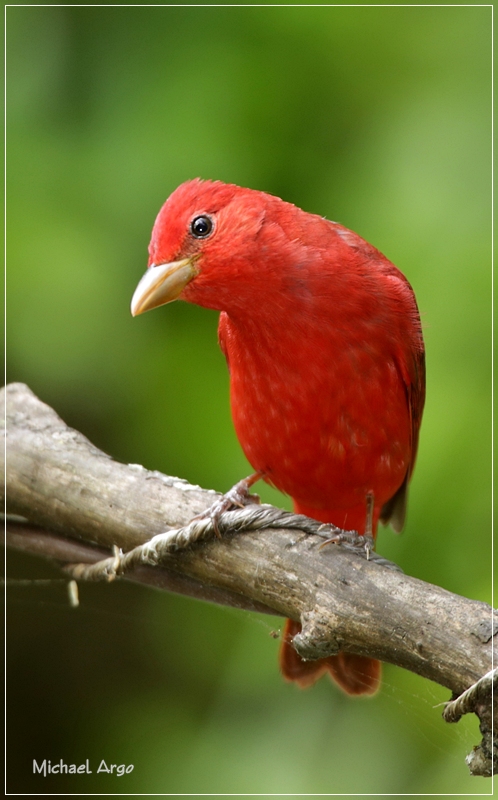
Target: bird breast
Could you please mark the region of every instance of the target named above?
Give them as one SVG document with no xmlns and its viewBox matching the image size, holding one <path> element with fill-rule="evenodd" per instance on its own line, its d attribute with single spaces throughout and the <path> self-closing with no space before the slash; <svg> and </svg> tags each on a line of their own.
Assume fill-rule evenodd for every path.
<svg viewBox="0 0 498 800">
<path fill-rule="evenodd" d="M 347 337 L 326 318 L 311 326 L 303 320 L 290 317 L 268 326 L 235 321 L 227 316 L 220 328 L 220 340 L 229 364 L 231 407 L 236 432 L 246 456 L 254 469 L 264 472 L 267 480 L 285 493 L 311 507 L 321 508 L 344 507 L 362 502 L 368 491 L 373 491 L 381 504 L 386 502 L 403 481 L 410 459 L 410 418 L 405 388 L 394 359 L 386 358 L 386 342 L 368 338 L 368 331 L 355 330 Z"/>
</svg>

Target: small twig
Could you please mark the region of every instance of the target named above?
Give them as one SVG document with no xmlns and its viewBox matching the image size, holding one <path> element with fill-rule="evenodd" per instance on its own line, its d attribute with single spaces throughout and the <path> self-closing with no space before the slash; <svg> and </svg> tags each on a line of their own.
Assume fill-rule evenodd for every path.
<svg viewBox="0 0 498 800">
<path fill-rule="evenodd" d="M 491 701 L 492 689 L 497 687 L 498 683 L 498 668 L 488 672 L 478 681 L 471 686 L 455 699 L 447 703 L 443 712 L 443 719 L 447 722 L 458 722 L 462 716 L 468 713 L 474 713 L 477 705 L 488 699 Z"/>
<path fill-rule="evenodd" d="M 216 536 L 251 531 L 269 529 L 294 529 L 302 532 L 321 536 L 327 539 L 326 543 L 333 541 L 329 536 L 332 528 L 338 536 L 345 533 L 330 525 L 325 532 L 323 524 L 304 516 L 281 510 L 269 505 L 250 505 L 243 508 L 225 511 L 214 519 L 209 515 L 193 519 L 187 526 L 158 534 L 143 545 L 139 545 L 125 554 L 116 548 L 113 556 L 91 565 L 83 564 L 69 564 L 64 569 L 76 579 L 91 581 L 111 581 L 140 565 L 156 566 L 161 564 L 170 554 L 199 543 L 211 540 Z M 345 542 L 341 546 L 371 561 L 401 572 L 398 566 L 375 553 Z"/>
<path fill-rule="evenodd" d="M 498 668 L 487 673 L 455 699 L 446 704 L 442 717 L 448 722 L 458 722 L 462 716 L 468 713 L 474 713 L 478 716 L 480 723 L 480 731 L 483 737 L 481 743 L 472 750 L 466 757 L 466 762 L 470 772 L 473 776 L 491 777 L 496 770 L 498 759 L 498 733 L 494 718 L 494 692 L 498 684 Z"/>
<path fill-rule="evenodd" d="M 62 567 L 67 563 L 94 564 L 108 558 L 104 549 L 70 538 L 22 521 L 22 516 L 15 519 L 15 515 L 8 515 L 6 523 L 6 544 L 16 550 L 45 558 L 55 562 Z M 146 567 L 139 567 L 127 573 L 126 579 L 136 583 L 195 598 L 207 602 L 278 616 L 278 611 L 235 592 L 201 582 L 164 567 Z M 67 583 L 66 577 L 61 582 Z"/>
</svg>

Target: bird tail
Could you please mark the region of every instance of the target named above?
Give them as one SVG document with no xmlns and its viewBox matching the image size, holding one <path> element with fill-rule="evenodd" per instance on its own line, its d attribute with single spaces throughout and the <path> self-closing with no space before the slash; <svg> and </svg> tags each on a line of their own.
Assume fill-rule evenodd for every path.
<svg viewBox="0 0 498 800">
<path fill-rule="evenodd" d="M 293 620 L 287 619 L 280 651 L 280 668 L 285 679 L 296 683 L 301 689 L 311 686 L 323 675 L 328 672 L 330 676 L 347 695 L 372 695 L 378 690 L 381 680 L 381 662 L 372 658 L 351 653 L 340 652 L 336 655 L 321 659 L 310 661 L 302 660 L 292 645 L 292 638 L 301 631 L 301 625 Z M 361 535 L 365 533 L 367 517 L 367 506 L 362 504 L 355 508 L 349 508 L 346 512 L 310 508 L 293 499 L 295 513 L 304 514 L 325 523 L 332 522 L 340 527 L 350 530 L 357 530 Z M 381 507 L 372 507 L 373 516 L 370 522 L 374 539 L 376 535 L 377 525 Z"/>
<path fill-rule="evenodd" d="M 300 688 L 306 688 L 312 685 L 324 674 L 328 672 L 331 677 L 347 695 L 372 695 L 379 689 L 381 674 L 381 663 L 377 660 L 356 654 L 341 652 L 336 655 L 321 659 L 310 661 L 303 660 L 297 653 L 292 644 L 292 638 L 301 631 L 301 625 L 293 620 L 287 619 L 280 651 L 280 667 L 283 675 L 286 680 L 297 683 Z"/>
</svg>

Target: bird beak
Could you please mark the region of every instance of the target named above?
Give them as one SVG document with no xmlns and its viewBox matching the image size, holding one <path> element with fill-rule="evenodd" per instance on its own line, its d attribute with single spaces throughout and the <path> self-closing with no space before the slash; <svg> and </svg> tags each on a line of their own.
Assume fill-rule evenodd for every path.
<svg viewBox="0 0 498 800">
<path fill-rule="evenodd" d="M 152 264 L 141 279 L 134 293 L 131 303 L 131 314 L 135 316 L 149 310 L 153 309 L 177 299 L 186 285 L 199 273 L 193 258 L 186 258 L 181 260 L 157 265 Z"/>
</svg>

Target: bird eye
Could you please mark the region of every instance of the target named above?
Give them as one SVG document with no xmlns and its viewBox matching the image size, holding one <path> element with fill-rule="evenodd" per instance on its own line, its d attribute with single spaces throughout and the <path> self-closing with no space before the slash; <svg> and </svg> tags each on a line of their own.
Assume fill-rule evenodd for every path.
<svg viewBox="0 0 498 800">
<path fill-rule="evenodd" d="M 209 236 L 213 229 L 213 221 L 209 216 L 205 215 L 200 215 L 193 219 L 190 226 L 190 230 L 193 236 L 197 238 L 205 238 Z"/>
</svg>

